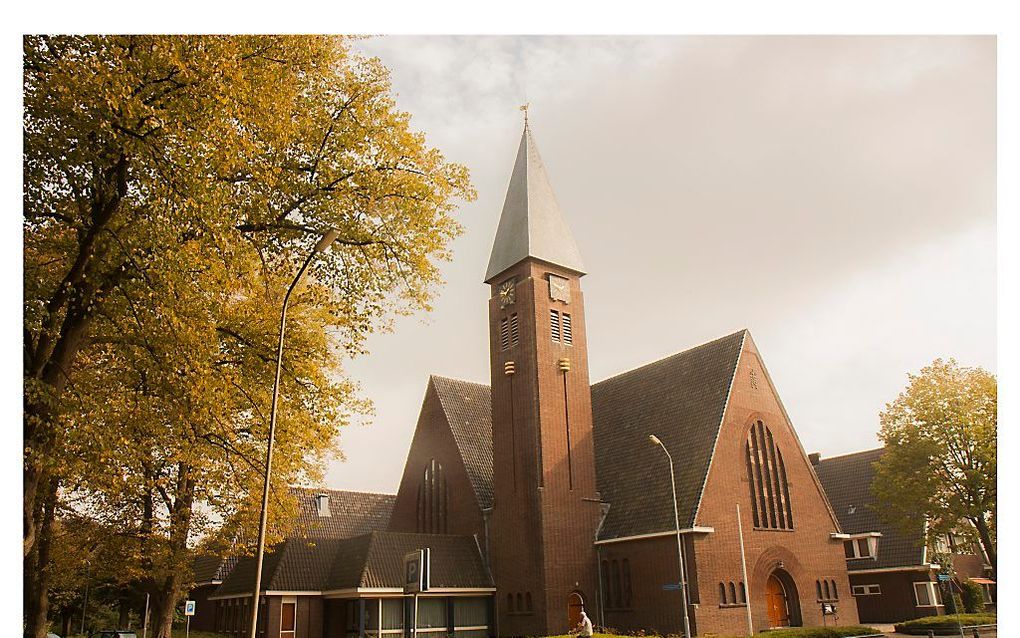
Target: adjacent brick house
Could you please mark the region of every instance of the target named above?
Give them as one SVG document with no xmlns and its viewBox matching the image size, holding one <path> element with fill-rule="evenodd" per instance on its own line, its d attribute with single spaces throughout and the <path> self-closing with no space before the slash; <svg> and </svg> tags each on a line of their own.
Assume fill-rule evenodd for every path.
<svg viewBox="0 0 1020 638">
<path fill-rule="evenodd" d="M 875 475 L 874 465 L 882 456 L 883 448 L 823 459 L 816 454 L 810 456 L 847 537 L 844 541 L 852 593 L 862 622 L 891 622 L 944 613 L 945 608 L 936 579 L 943 567 L 930 560 L 925 541 L 925 520 L 919 516 L 914 529 L 907 531 L 883 521 L 879 515 L 877 500 L 870 489 Z M 987 606 L 995 608 L 995 582 L 987 576 L 991 569 L 979 550 L 951 535 L 940 549 L 942 554 L 951 554 L 953 576 L 957 582 L 971 580 L 982 586 Z"/>
</svg>

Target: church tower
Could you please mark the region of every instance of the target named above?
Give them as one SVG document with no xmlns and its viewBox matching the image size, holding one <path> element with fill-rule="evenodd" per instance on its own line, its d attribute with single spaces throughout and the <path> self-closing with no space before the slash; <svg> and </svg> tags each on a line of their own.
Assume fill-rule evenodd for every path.
<svg viewBox="0 0 1020 638">
<path fill-rule="evenodd" d="M 600 514 L 600 500 L 596 491 L 591 401 L 581 280 L 585 270 L 572 234 L 563 219 L 530 130 L 526 121 L 485 277 L 491 288 L 489 307 L 493 449 L 492 567 L 497 589 L 497 629 L 500 636 L 561 635 L 577 622 L 582 605 L 594 620 L 597 603 L 597 566 L 593 543 Z"/>
</svg>

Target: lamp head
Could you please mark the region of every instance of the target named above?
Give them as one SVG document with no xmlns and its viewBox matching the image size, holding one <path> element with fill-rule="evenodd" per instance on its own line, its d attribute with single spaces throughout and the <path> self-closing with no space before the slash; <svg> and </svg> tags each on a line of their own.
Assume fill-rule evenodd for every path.
<svg viewBox="0 0 1020 638">
<path fill-rule="evenodd" d="M 660 439 L 655 435 L 648 435 L 648 438 L 650 442 L 654 445 L 662 445 L 662 443 Z"/>
<path fill-rule="evenodd" d="M 314 249 L 315 253 L 322 253 L 337 239 L 339 232 L 335 229 L 331 228 L 319 240 Z"/>
</svg>

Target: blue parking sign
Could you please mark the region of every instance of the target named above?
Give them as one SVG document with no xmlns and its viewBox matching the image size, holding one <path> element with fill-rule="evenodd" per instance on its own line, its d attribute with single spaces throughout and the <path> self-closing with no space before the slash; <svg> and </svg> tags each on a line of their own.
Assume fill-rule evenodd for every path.
<svg viewBox="0 0 1020 638">
<path fill-rule="evenodd" d="M 191 616 L 195 614 L 196 604 L 194 600 L 187 600 L 185 606 L 185 610 L 184 612 L 186 616 Z"/>
</svg>

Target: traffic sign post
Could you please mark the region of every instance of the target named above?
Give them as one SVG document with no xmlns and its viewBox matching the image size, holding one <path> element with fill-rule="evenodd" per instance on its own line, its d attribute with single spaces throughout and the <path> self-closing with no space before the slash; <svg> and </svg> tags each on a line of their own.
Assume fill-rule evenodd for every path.
<svg viewBox="0 0 1020 638">
<path fill-rule="evenodd" d="M 186 638 L 188 638 L 190 633 L 190 619 L 195 613 L 196 604 L 194 600 L 187 600 L 185 604 L 186 628 Z"/>
</svg>

